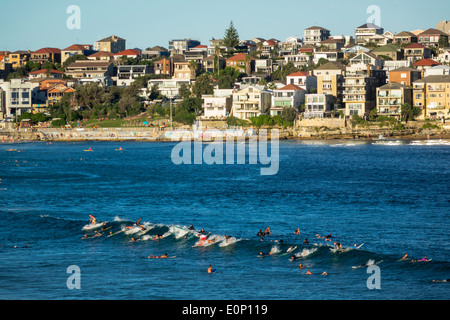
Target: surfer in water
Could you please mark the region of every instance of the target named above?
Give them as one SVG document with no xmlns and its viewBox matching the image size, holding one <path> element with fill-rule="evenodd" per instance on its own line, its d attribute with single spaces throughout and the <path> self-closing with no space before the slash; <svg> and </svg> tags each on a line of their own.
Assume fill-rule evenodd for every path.
<svg viewBox="0 0 450 320">
<path fill-rule="evenodd" d="M 149 257 L 147 258 L 152 259 L 168 259 L 168 256 L 166 252 L 164 255 L 159 256 L 149 255 Z"/>
<path fill-rule="evenodd" d="M 213 273 L 213 269 L 212 265 L 209 265 L 207 272 L 210 274 Z"/>
<path fill-rule="evenodd" d="M 89 214 L 90 219 L 90 223 L 93 225 L 97 224 L 96 223 L 96 218 L 94 216 L 90 215 Z"/>
</svg>

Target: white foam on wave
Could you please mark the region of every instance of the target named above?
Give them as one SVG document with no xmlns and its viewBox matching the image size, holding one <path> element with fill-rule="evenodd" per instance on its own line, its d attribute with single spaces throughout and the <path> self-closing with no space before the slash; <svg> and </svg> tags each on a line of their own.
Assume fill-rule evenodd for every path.
<svg viewBox="0 0 450 320">
<path fill-rule="evenodd" d="M 317 251 L 318 248 L 314 248 L 308 249 L 309 248 L 304 248 L 302 251 L 294 255 L 297 257 L 304 258 L 308 256 Z"/>
</svg>

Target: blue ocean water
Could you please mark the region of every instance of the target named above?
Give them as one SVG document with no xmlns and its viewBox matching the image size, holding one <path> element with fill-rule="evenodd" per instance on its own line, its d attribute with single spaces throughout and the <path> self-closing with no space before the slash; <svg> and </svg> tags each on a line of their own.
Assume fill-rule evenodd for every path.
<svg viewBox="0 0 450 320">
<path fill-rule="evenodd" d="M 2 145 L 0 151 L 0 299 L 199 300 L 360 300 L 447 300 L 450 292 L 450 284 L 432 282 L 450 278 L 449 244 L 450 208 L 450 149 L 448 141 L 289 141 L 280 143 L 278 175 L 262 176 L 259 171 L 263 165 L 174 165 L 170 157 L 175 143 L 113 142 L 59 143 L 26 143 Z M 84 235 L 93 235 L 96 230 L 82 230 L 89 222 L 90 215 L 112 227 L 95 238 L 82 239 Z M 80 289 L 70 290 L 67 285 L 69 266 L 79 266 Z M 369 288 L 368 280 L 372 275 L 367 267 L 352 268 L 363 264 L 377 264 L 379 289 Z M 217 242 L 198 247 L 199 232 L 203 227 L 209 239 Z M 399 261 L 406 252 L 411 259 L 429 258 L 428 262 Z M 262 238 L 257 236 L 258 230 L 271 228 L 272 234 Z M 174 259 L 148 259 L 149 255 L 159 256 L 166 253 Z M 332 252 L 334 241 L 349 250 Z M 257 254 L 273 250 L 277 253 L 260 259 Z M 130 228 L 139 218 L 145 229 Z M 298 247 L 292 254 L 285 252 L 290 245 Z M 213 274 L 206 273 L 209 265 L 218 270 Z M 332 234 L 331 241 L 316 237 Z M 301 259 L 290 262 L 293 253 Z M 162 239 L 154 240 L 154 235 L 164 235 Z M 305 265 L 306 269 L 298 269 L 299 263 Z M 187 230 L 192 223 L 196 231 Z M 314 275 L 305 274 L 308 268 Z M 85 152 L 90 146 L 94 152 Z M 299 227 L 300 235 L 293 233 Z M 310 244 L 303 244 L 306 237 Z"/>
</svg>

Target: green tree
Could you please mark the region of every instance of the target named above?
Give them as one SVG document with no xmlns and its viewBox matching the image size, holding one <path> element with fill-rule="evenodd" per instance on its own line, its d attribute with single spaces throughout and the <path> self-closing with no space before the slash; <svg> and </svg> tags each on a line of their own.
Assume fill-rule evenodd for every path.
<svg viewBox="0 0 450 320">
<path fill-rule="evenodd" d="M 232 21 L 231 20 L 229 28 L 225 31 L 225 35 L 223 41 L 224 45 L 228 47 L 234 48 L 235 47 L 239 44 L 239 35 Z"/>
<path fill-rule="evenodd" d="M 445 48 L 449 46 L 449 44 L 448 37 L 443 37 L 442 35 L 439 39 L 438 46 L 439 44 L 439 48 Z"/>
<path fill-rule="evenodd" d="M 411 120 L 415 120 L 413 119 L 421 114 L 421 109 L 417 107 L 414 107 L 407 103 L 401 106 L 401 115 L 403 120 L 407 123 Z"/>
<path fill-rule="evenodd" d="M 291 123 L 293 123 L 297 117 L 297 111 L 293 108 L 284 108 L 282 111 L 282 112 L 281 116 L 284 121 Z"/>
<path fill-rule="evenodd" d="M 88 59 L 85 55 L 81 54 L 77 54 L 75 55 L 70 57 L 63 63 L 63 67 L 65 68 L 72 63 L 78 60 L 88 60 Z"/>
<path fill-rule="evenodd" d="M 286 77 L 290 74 L 301 70 L 297 68 L 296 68 L 294 64 L 292 62 L 288 62 L 288 63 L 278 68 L 272 75 L 273 80 L 279 80 L 285 82 L 286 82 Z"/>
<path fill-rule="evenodd" d="M 196 80 L 192 87 L 192 93 L 199 99 L 201 99 L 201 96 L 204 95 L 209 94 L 213 94 L 214 89 L 212 79 L 208 74 L 201 74 Z"/>
</svg>

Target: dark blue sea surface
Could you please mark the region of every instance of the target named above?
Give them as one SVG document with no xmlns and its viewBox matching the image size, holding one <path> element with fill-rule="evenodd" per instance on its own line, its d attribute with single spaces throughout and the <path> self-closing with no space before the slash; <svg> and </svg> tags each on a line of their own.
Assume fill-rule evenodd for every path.
<svg viewBox="0 0 450 320">
<path fill-rule="evenodd" d="M 170 157 L 175 143 L 114 142 L 3 144 L 0 148 L 0 299 L 22 299 L 219 300 L 355 300 L 421 300 L 448 300 L 450 284 L 432 281 L 450 279 L 450 184 L 450 143 L 445 141 L 351 141 L 281 142 L 279 150 L 279 172 L 272 176 L 262 176 L 259 171 L 265 165 L 174 165 Z M 102 229 L 82 230 L 89 222 L 89 214 L 111 227 L 97 238 L 81 239 Z M 68 289 L 68 266 L 79 266 L 80 289 Z M 379 289 L 368 286 L 368 280 L 372 275 L 367 267 L 352 268 L 363 264 L 377 265 Z M 203 228 L 211 242 L 199 247 L 199 231 Z M 429 262 L 400 261 L 406 252 L 412 260 L 428 257 Z M 272 234 L 262 238 L 257 236 L 258 230 L 271 228 Z M 159 256 L 166 253 L 171 259 L 148 259 L 149 255 Z M 345 250 L 333 252 L 334 242 L 340 242 Z M 269 253 L 273 248 L 276 254 L 258 258 L 260 252 Z M 145 230 L 132 226 L 139 219 Z M 298 247 L 293 253 L 286 252 L 290 245 Z M 217 273 L 206 273 L 211 264 Z M 292 254 L 300 256 L 298 260 L 290 261 Z M 330 234 L 331 241 L 319 238 Z M 154 240 L 154 235 L 164 235 L 162 239 Z M 298 269 L 299 263 L 305 265 L 306 269 Z M 196 231 L 187 230 L 192 223 Z M 314 275 L 305 274 L 308 268 Z M 293 233 L 299 227 L 300 235 Z M 91 147 L 94 152 L 84 152 Z M 303 244 L 306 237 L 310 244 Z"/>
</svg>

